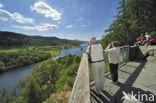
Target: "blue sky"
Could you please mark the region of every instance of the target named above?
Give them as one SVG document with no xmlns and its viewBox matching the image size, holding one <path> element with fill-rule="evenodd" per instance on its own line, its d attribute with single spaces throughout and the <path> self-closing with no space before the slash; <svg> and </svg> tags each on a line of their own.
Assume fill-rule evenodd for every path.
<svg viewBox="0 0 156 103">
<path fill-rule="evenodd" d="M 94 36 L 98 38 L 99 39 L 101 39 L 102 35 L 105 35 L 104 30 L 108 28 L 115 18 L 114 17 L 117 13 L 117 9 L 119 0 L 0 0 L 0 31 L 10 31 L 30 35 L 51 36 L 55 36 L 61 38 L 72 39 L 89 40 L 90 37 Z"/>
</svg>

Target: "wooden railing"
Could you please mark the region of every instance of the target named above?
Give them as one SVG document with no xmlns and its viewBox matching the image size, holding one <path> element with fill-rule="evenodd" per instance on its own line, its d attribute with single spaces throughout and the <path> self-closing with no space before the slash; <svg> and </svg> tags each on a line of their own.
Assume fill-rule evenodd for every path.
<svg viewBox="0 0 156 103">
<path fill-rule="evenodd" d="M 119 65 L 124 63 L 127 62 L 128 62 L 129 58 L 129 53 L 130 47 L 128 46 L 123 46 L 125 47 L 120 47 L 120 61 Z"/>
<path fill-rule="evenodd" d="M 90 91 L 89 76 L 89 70 L 88 59 L 88 55 L 85 53 L 83 53 L 80 65 L 78 71 L 78 75 L 77 73 L 76 79 L 74 83 L 74 84 L 71 94 L 70 98 L 69 103 L 90 103 Z M 129 59 L 129 47 L 125 46 L 127 47 L 120 47 L 121 51 L 120 58 L 120 64 L 121 64 L 128 61 Z"/>
<path fill-rule="evenodd" d="M 75 82 L 74 83 L 74 84 L 71 94 L 70 98 L 69 103 L 90 103 L 90 91 L 89 76 L 89 70 L 88 59 L 88 55 L 85 53 L 83 53 L 80 65 L 78 71 Z M 126 62 L 130 61 L 129 60 L 129 58 L 130 54 L 134 54 L 132 52 L 134 48 L 135 53 L 134 51 L 135 54 L 136 52 L 134 47 L 124 46 L 125 47 L 120 47 L 121 52 L 120 55 L 120 62 L 119 64 L 120 66 Z M 155 50 L 156 50 L 156 46 L 149 46 L 148 49 L 148 51 Z M 141 51 L 142 53 L 143 51 L 144 50 L 140 49 Z M 143 48 L 145 48 L 145 47 L 141 47 Z M 154 55 L 156 55 L 155 52 Z M 139 49 L 140 48 L 141 48 L 140 46 Z M 146 48 L 147 50 L 147 47 Z"/>
<path fill-rule="evenodd" d="M 70 98 L 69 103 L 90 103 L 90 92 L 89 77 L 89 70 L 88 59 L 88 55 L 85 53 L 83 53 L 80 65 L 78 71 L 75 82 L 74 83 L 74 84 L 71 94 Z"/>
</svg>

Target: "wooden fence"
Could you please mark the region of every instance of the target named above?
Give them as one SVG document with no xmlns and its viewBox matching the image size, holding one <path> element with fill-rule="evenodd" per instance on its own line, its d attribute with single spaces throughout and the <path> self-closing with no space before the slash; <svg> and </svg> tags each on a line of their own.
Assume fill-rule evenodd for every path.
<svg viewBox="0 0 156 103">
<path fill-rule="evenodd" d="M 83 53 L 80 65 L 78 71 L 75 82 L 74 83 L 74 84 L 71 94 L 70 98 L 69 103 L 90 103 L 90 92 L 89 71 L 88 59 L 88 55 L 85 53 Z M 128 61 L 129 59 L 129 47 L 120 47 L 121 51 L 120 56 L 120 64 L 121 64 Z"/>
<path fill-rule="evenodd" d="M 74 84 L 71 94 L 70 98 L 69 103 L 90 103 L 90 92 L 89 77 L 89 70 L 88 59 L 88 55 L 85 53 L 83 53 L 80 65 L 78 71 L 78 75 L 77 73 L 76 79 L 74 83 Z"/>
</svg>

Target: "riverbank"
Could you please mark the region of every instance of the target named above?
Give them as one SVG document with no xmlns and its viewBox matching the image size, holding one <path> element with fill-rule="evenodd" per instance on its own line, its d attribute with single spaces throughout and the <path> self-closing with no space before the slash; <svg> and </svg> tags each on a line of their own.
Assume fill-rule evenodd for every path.
<svg viewBox="0 0 156 103">
<path fill-rule="evenodd" d="M 55 46 L 50 46 L 34 47 L 28 47 L 24 49 L 12 49 L 4 50 L 0 50 L 0 72 L 6 71 L 7 70 L 21 67 L 35 63 L 45 60 L 52 57 L 60 55 L 61 50 L 71 48 L 76 48 L 80 46 L 74 45 L 57 45 Z"/>
<path fill-rule="evenodd" d="M 80 48 L 80 46 L 76 45 L 57 45 L 55 46 L 50 46 L 36 47 L 35 49 L 44 51 L 48 53 L 50 53 L 50 54 L 52 57 L 59 56 L 62 50 L 67 49 Z"/>
<path fill-rule="evenodd" d="M 61 47 L 55 46 L 45 46 L 43 47 L 35 47 L 30 49 L 32 49 L 35 51 L 44 51 L 44 53 L 47 52 L 59 52 L 59 54 L 60 56 L 62 52 L 64 57 L 65 56 L 66 57 L 61 58 L 57 61 L 55 61 L 51 59 L 46 60 L 37 65 L 36 64 L 19 68 L 10 70 L 6 72 L 1 73 L 0 78 L 0 83 L 1 83 L 0 87 L 5 88 L 7 89 L 10 94 L 13 89 L 16 83 L 17 83 L 20 81 L 24 80 L 24 78 L 30 79 L 29 77 L 36 78 L 37 82 L 39 80 L 47 81 L 44 83 L 46 84 L 41 86 L 43 90 L 46 90 L 43 92 L 49 92 L 44 94 L 48 95 L 46 94 L 51 95 L 51 92 L 55 92 L 55 90 L 59 89 L 64 89 L 63 85 L 68 84 L 68 87 L 71 86 L 71 88 L 74 81 L 75 75 L 75 70 L 76 72 L 79 65 L 78 62 L 79 64 L 80 57 L 78 56 L 73 56 L 76 55 L 81 55 L 85 49 L 87 47 L 85 46 L 84 46 L 80 48 L 75 48 L 80 46 L 72 46 L 72 48 L 70 49 L 64 49 L 64 47 L 60 46 Z M 20 85 L 22 86 L 16 87 L 17 93 L 18 93 L 24 88 L 20 88 L 24 86 Z M 57 77 L 58 75 L 57 82 L 57 86 L 54 84 L 50 81 L 57 79 L 53 77 Z M 56 70 L 60 68 L 60 71 L 56 71 Z M 69 73 L 73 75 L 68 76 Z M 15 51 L 17 50 L 13 50 L 11 51 Z M 53 76 L 53 75 L 57 75 L 57 76 Z M 80 49 L 83 48 L 83 50 Z M 11 79 L 8 78 L 12 77 L 11 78 Z M 48 87 L 51 86 L 53 86 L 52 87 Z M 67 55 L 70 54 L 72 55 Z M 41 78 L 43 79 L 38 79 Z M 57 89 L 55 88 L 57 87 Z M 53 87 L 54 86 L 54 89 Z"/>
<path fill-rule="evenodd" d="M 13 69 L 25 66 L 31 64 L 39 62 L 47 59 L 51 57 L 49 53 L 45 53 L 44 51 L 35 50 L 31 49 L 11 49 L 9 50 L 1 50 L 0 53 L 0 72 L 7 71 L 5 70 Z"/>
</svg>

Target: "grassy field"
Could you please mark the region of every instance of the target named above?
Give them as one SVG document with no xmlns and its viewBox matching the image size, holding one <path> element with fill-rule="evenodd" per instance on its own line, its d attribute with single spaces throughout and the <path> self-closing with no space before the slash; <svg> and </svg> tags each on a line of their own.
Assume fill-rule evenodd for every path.
<svg viewBox="0 0 156 103">
<path fill-rule="evenodd" d="M 47 52 L 51 54 L 51 56 L 56 56 L 60 55 L 61 50 L 66 49 L 74 48 L 78 48 L 81 46 L 67 45 L 61 45 L 57 46 L 46 46 L 37 48 L 38 50 L 42 50 Z"/>
<path fill-rule="evenodd" d="M 5 52 L 17 52 L 22 49 L 9 49 L 7 50 L 0 50 L 0 53 Z"/>
<path fill-rule="evenodd" d="M 56 56 L 60 55 L 60 51 L 45 51 L 51 54 L 51 56 Z"/>
<path fill-rule="evenodd" d="M 64 49 L 75 48 L 79 48 L 79 46 L 67 45 L 59 45 L 55 46 L 50 46 L 36 47 L 30 47 L 26 49 L 12 49 L 2 50 L 4 49 L 0 50 L 0 53 L 5 52 L 18 52 L 22 50 L 22 51 L 27 50 L 35 50 L 44 51 L 51 54 L 51 56 L 56 56 L 60 55 L 60 51 Z"/>
</svg>

